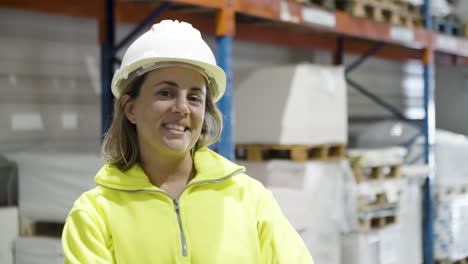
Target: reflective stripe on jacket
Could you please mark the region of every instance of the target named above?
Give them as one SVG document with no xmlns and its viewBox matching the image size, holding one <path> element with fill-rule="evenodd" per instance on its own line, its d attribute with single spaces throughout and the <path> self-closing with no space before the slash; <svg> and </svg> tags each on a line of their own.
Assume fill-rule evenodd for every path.
<svg viewBox="0 0 468 264">
<path fill-rule="evenodd" d="M 151 263 L 172 264 L 183 263 L 206 264 L 253 264 L 266 263 L 303 264 L 314 263 L 301 238 L 283 215 L 271 192 L 265 189 L 262 184 L 246 175 L 243 168 L 231 162 L 207 148 L 202 148 L 195 153 L 194 162 L 197 173 L 178 198 L 174 200 L 161 189 L 152 185 L 143 170 L 137 165 L 125 172 L 107 164 L 98 173 L 95 178 L 98 187 L 84 193 L 75 203 L 66 221 L 62 237 L 62 243 L 65 256 L 65 263 L 104 263 L 141 264 Z"/>
</svg>

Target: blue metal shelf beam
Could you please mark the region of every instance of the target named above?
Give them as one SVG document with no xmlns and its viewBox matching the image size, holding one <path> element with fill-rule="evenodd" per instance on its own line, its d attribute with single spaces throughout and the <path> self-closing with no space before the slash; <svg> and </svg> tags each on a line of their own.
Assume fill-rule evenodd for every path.
<svg viewBox="0 0 468 264">
<path fill-rule="evenodd" d="M 434 79 L 434 51 L 431 46 L 424 50 L 423 64 L 424 62 L 424 107 L 425 111 L 424 126 L 423 132 L 425 137 L 424 150 L 424 162 L 432 168 L 434 168 L 433 150 L 432 146 L 434 142 L 435 130 L 434 88 L 435 90 Z M 434 262 L 433 226 L 434 216 L 434 197 L 433 188 L 435 180 L 434 172 L 431 172 L 429 176 L 427 177 L 423 186 L 423 250 L 424 264 L 433 264 Z M 432 27 L 430 0 L 425 0 L 422 9 L 424 17 L 424 24 L 427 29 L 431 29 Z"/>
<path fill-rule="evenodd" d="M 219 153 L 230 160 L 234 160 L 234 143 L 233 126 L 232 85 L 233 74 L 232 71 L 232 43 L 233 39 L 232 36 L 217 36 L 217 46 L 216 53 L 219 66 L 225 71 L 227 79 L 227 85 L 225 94 L 218 104 L 219 108 L 223 115 L 224 128 L 221 137 L 218 141 L 216 147 Z"/>
<path fill-rule="evenodd" d="M 356 60 L 348 66 L 347 66 L 345 70 L 346 80 L 349 85 L 374 102 L 390 112 L 397 118 L 401 120 L 410 122 L 414 120 L 409 119 L 397 108 L 388 103 L 375 94 L 366 89 L 361 85 L 355 81 L 351 79 L 348 75 L 357 68 L 363 64 L 366 60 L 375 55 L 387 45 L 384 43 L 377 43 L 377 44 Z M 343 50 L 343 43 L 339 43 L 339 50 Z"/>
<path fill-rule="evenodd" d="M 110 87 L 113 74 L 113 64 L 114 66 L 113 54 L 115 38 L 115 28 L 114 5 L 114 0 L 106 0 L 105 5 L 105 26 L 104 24 L 105 32 L 105 37 L 104 41 L 101 45 L 101 119 L 102 123 L 101 128 L 101 136 L 103 137 L 108 130 L 110 126 L 112 117 L 113 105 L 113 98 Z"/>
<path fill-rule="evenodd" d="M 350 73 L 358 67 L 363 63 L 370 57 L 374 56 L 376 54 L 386 46 L 386 44 L 384 43 L 377 43 L 376 45 L 365 54 L 359 58 L 350 65 L 346 67 L 345 73 L 348 74 Z"/>
<path fill-rule="evenodd" d="M 346 80 L 349 85 L 358 91 L 362 94 L 370 99 L 387 110 L 391 113 L 397 118 L 404 121 L 411 122 L 414 120 L 409 119 L 397 108 L 388 103 L 384 100 L 382 99 L 378 96 L 366 89 L 356 82 L 351 79 L 347 77 L 346 76 Z"/>
</svg>

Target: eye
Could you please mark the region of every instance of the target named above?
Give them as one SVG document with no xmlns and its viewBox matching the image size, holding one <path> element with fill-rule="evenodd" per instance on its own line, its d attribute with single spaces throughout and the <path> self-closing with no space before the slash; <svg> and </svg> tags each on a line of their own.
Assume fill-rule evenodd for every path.
<svg viewBox="0 0 468 264">
<path fill-rule="evenodd" d="M 162 96 L 165 97 L 171 97 L 173 95 L 171 91 L 166 89 L 163 89 L 159 91 L 158 92 L 157 94 Z"/>
<path fill-rule="evenodd" d="M 193 96 L 189 96 L 188 100 L 189 98 L 190 101 L 199 103 L 202 102 L 202 98 L 201 100 L 200 96 L 196 95 L 192 95 Z"/>
</svg>

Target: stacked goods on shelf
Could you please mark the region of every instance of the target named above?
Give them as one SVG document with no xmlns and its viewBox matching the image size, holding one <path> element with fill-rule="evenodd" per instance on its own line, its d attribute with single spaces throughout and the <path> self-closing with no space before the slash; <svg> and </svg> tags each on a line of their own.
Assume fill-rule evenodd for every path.
<svg viewBox="0 0 468 264">
<path fill-rule="evenodd" d="M 468 144 L 468 137 L 448 131 L 441 130 L 437 130 L 436 133 L 434 150 L 435 162 L 437 165 L 435 168 L 436 177 L 439 188 L 452 187 L 468 184 L 468 166 L 467 162 Z"/>
<path fill-rule="evenodd" d="M 400 250 L 402 242 L 414 244 L 420 242 L 417 238 L 420 232 L 406 234 L 410 238 L 403 240 L 400 230 L 409 229 L 403 225 L 414 226 L 414 221 L 410 222 L 414 215 L 413 208 L 420 206 L 420 201 L 407 205 L 409 208 L 404 209 L 403 202 L 411 202 L 410 198 L 414 198 L 414 193 L 409 192 L 408 179 L 402 177 L 402 170 L 401 166 L 406 151 L 402 148 L 395 147 L 386 149 L 352 150 L 348 151 L 348 155 L 356 182 L 356 195 L 357 205 L 356 209 L 359 225 L 354 232 L 343 234 L 343 246 L 342 263 L 360 264 L 383 263 L 418 263 L 421 255 L 406 255 L 402 253 L 408 250 Z"/>
<path fill-rule="evenodd" d="M 422 205 L 423 198 L 422 191 L 422 187 L 426 178 L 430 173 L 429 167 L 425 165 L 406 165 L 402 167 L 401 172 L 403 177 L 406 181 L 407 185 L 401 195 L 401 199 L 398 216 L 399 222 L 398 222 L 400 234 L 399 247 L 399 252 L 401 259 L 401 263 L 423 263 L 422 250 L 423 246 L 422 217 L 423 210 Z"/>
<path fill-rule="evenodd" d="M 346 87 L 343 67 L 322 66 L 303 63 L 302 64 L 271 67 L 236 72 L 239 81 L 234 90 L 236 150 L 237 162 L 247 167 L 247 174 L 261 181 L 275 196 L 285 215 L 303 238 L 316 263 L 341 264 L 341 232 L 356 228 L 356 221 L 353 227 L 348 226 L 357 216 L 347 217 L 344 211 L 357 205 L 348 203 L 354 201 L 346 196 L 353 180 L 350 166 L 344 158 L 347 135 Z"/>
<path fill-rule="evenodd" d="M 321 6 L 328 9 L 335 9 L 335 0 L 294 0 L 292 1 L 304 4 L 313 4 Z"/>
<path fill-rule="evenodd" d="M 369 18 L 380 22 L 384 22 L 411 27 L 423 27 L 423 17 L 419 7 L 413 1 L 391 0 L 337 0 L 337 7 L 357 17 Z"/>
<path fill-rule="evenodd" d="M 351 199 L 355 187 L 351 169 L 347 160 L 295 162 L 284 160 L 275 160 L 259 162 L 245 161 L 236 161 L 247 168 L 247 174 L 261 181 L 274 195 L 285 215 L 301 236 L 309 249 L 316 263 L 341 264 L 341 233 L 356 229 L 357 225 L 355 211 L 348 208 L 356 208 L 355 200 Z"/>
<path fill-rule="evenodd" d="M 464 36 L 464 26 L 462 21 L 457 14 L 457 12 L 454 13 L 455 9 L 453 5 L 452 1 L 442 0 L 431 0 L 432 20 L 432 29 L 437 32 L 447 35 L 456 36 Z"/>
<path fill-rule="evenodd" d="M 389 226 L 369 233 L 352 233 L 343 235 L 343 248 L 342 263 L 351 264 L 373 264 L 377 263 L 384 264 L 390 264 L 407 263 L 405 262 L 400 262 L 398 258 L 398 236 L 400 235 L 396 226 Z"/>
<path fill-rule="evenodd" d="M 16 207 L 0 207 L 0 263 L 5 264 L 13 264 L 14 241 L 17 236 L 19 231 L 18 216 L 18 211 Z"/>
<path fill-rule="evenodd" d="M 19 199 L 20 237 L 16 237 L 15 248 L 16 263 L 55 263 L 62 258 L 60 246 L 60 238 L 65 220 L 74 202 L 83 192 L 95 187 L 93 177 L 100 168 L 102 164 L 101 158 L 96 154 L 46 153 L 15 153 L 6 155 L 9 159 L 15 161 L 18 166 L 19 190 Z"/>
<path fill-rule="evenodd" d="M 316 159 L 315 152 L 325 152 L 325 156 L 338 157 L 343 154 L 343 150 L 347 140 L 347 117 L 346 86 L 343 67 L 324 66 L 305 63 L 295 65 L 277 66 L 268 67 L 252 70 L 239 77 L 240 81 L 234 90 L 235 127 L 236 143 L 240 145 L 242 149 L 248 149 L 247 145 L 260 146 L 263 159 L 280 147 L 285 153 L 277 153 L 271 158 L 277 158 L 284 154 L 288 158 L 297 154 L 299 161 L 306 159 Z M 238 153 L 238 155 L 250 155 L 247 153 Z M 285 144 L 287 149 L 282 148 Z"/>
<path fill-rule="evenodd" d="M 466 239 L 468 236 L 468 194 L 456 195 L 439 200 L 438 203 L 436 213 L 436 218 L 434 222 L 434 230 L 435 258 L 441 263 L 446 263 L 450 264 L 455 263 L 467 263 L 464 261 L 468 260 L 468 243 L 466 243 Z"/>
<path fill-rule="evenodd" d="M 459 0 L 454 3 L 453 11 L 454 15 L 460 19 L 463 24 L 463 36 L 468 37 L 468 1 L 460 0 Z"/>
<path fill-rule="evenodd" d="M 403 177 L 400 181 L 402 185 L 398 210 L 395 218 L 399 220 L 394 224 L 368 232 L 363 233 L 356 232 L 343 234 L 343 246 L 342 263 L 352 264 L 397 263 L 422 263 L 422 229 L 421 225 L 422 217 L 422 198 L 421 187 L 428 172 L 427 167 L 411 167 L 405 166 L 400 169 Z"/>
<path fill-rule="evenodd" d="M 444 17 L 450 14 L 452 10 L 451 11 L 451 6 L 449 1 L 445 0 L 430 0 L 431 11 L 431 15 L 438 17 Z"/>
<path fill-rule="evenodd" d="M 435 161 L 437 165 L 435 171 L 437 183 L 437 203 L 436 218 L 434 224 L 435 238 L 434 236 L 435 254 L 435 258 L 441 263 L 463 263 L 468 257 L 468 247 L 466 241 L 468 234 L 468 166 L 466 162 L 468 150 L 468 137 L 447 131 L 438 130 L 436 136 L 436 142 L 434 150 L 435 154 Z"/>
<path fill-rule="evenodd" d="M 403 148 L 395 147 L 393 148 L 369 150 L 352 150 L 348 151 L 348 155 L 353 171 L 358 191 L 357 195 L 358 205 L 357 209 L 359 213 L 359 231 L 365 232 L 391 225 L 396 223 L 397 219 L 397 211 L 400 200 L 400 195 L 405 186 L 404 182 L 401 178 L 401 165 L 406 152 Z"/>
<path fill-rule="evenodd" d="M 442 17 L 438 17 L 434 16 L 432 22 L 432 27 L 434 31 L 444 34 L 454 36 L 464 36 L 465 32 L 464 31 L 464 27 L 463 25 L 457 17 L 450 15 L 448 16 Z"/>
</svg>

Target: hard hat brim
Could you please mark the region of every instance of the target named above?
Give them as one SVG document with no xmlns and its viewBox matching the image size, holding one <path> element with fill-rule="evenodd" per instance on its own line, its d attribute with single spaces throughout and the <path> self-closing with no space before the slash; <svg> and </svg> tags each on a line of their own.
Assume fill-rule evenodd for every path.
<svg viewBox="0 0 468 264">
<path fill-rule="evenodd" d="M 211 80 L 208 89 L 212 89 L 214 103 L 220 100 L 224 94 L 226 89 L 226 75 L 223 69 L 215 65 L 189 59 L 173 58 L 160 58 L 150 58 L 141 60 L 125 67 L 121 70 L 117 70 L 114 75 L 111 86 L 112 93 L 118 99 L 122 92 L 126 88 L 124 83 L 132 74 L 140 69 L 144 71 L 147 68 L 153 67 L 158 69 L 157 65 L 170 62 L 177 62 L 197 66 L 205 71 L 203 74 L 208 76 Z"/>
</svg>

